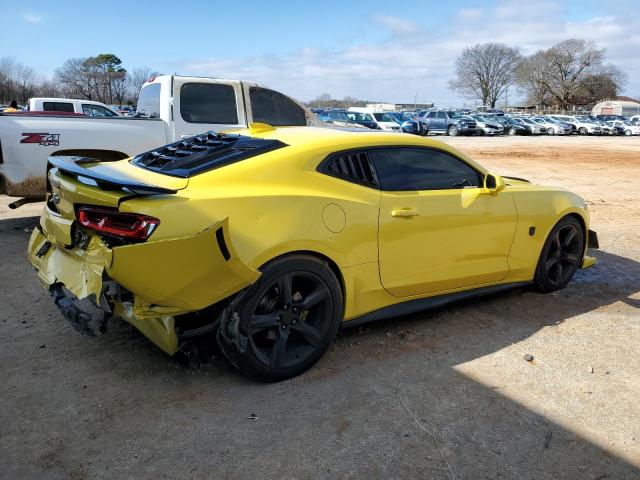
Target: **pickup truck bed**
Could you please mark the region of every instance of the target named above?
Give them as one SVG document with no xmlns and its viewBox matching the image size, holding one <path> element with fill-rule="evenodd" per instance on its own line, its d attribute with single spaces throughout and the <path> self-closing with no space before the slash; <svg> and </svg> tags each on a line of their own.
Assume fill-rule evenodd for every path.
<svg viewBox="0 0 640 480">
<path fill-rule="evenodd" d="M 45 187 L 44 164 L 40 166 L 41 161 L 35 162 L 40 168 L 34 169 L 34 162 L 28 160 L 36 157 L 45 161 L 51 155 L 76 155 L 91 156 L 92 152 L 100 151 L 100 158 L 104 160 L 113 160 L 126 158 L 142 151 L 154 148 L 167 142 L 166 124 L 159 119 L 127 117 L 102 118 L 94 117 L 43 114 L 43 115 L 0 114 L 0 194 L 21 197 L 39 197 L 44 195 Z"/>
</svg>

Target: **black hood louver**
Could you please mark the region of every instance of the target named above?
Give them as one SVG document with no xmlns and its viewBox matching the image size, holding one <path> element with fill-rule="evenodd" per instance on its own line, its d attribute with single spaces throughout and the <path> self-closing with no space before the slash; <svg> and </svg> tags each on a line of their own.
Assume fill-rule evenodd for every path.
<svg viewBox="0 0 640 480">
<path fill-rule="evenodd" d="M 266 153 L 288 145 L 278 140 L 257 138 L 240 135 L 223 134 L 210 131 L 138 155 L 130 161 L 135 165 L 156 172 L 178 177 L 185 178 Z"/>
</svg>

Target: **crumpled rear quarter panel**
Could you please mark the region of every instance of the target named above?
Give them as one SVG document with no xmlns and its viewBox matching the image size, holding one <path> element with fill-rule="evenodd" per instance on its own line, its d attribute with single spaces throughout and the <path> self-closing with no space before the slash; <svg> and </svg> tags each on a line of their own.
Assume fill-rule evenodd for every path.
<svg viewBox="0 0 640 480">
<path fill-rule="evenodd" d="M 253 283 L 260 276 L 259 272 L 248 267 L 241 261 L 234 251 L 228 236 L 228 219 L 224 220 L 192 236 L 116 247 L 112 251 L 113 259 L 107 273 L 122 286 L 140 297 L 150 304 L 171 307 L 186 311 L 199 310 L 227 297 Z M 227 260 L 219 247 L 216 235 L 217 229 L 222 229 L 229 257 Z"/>
</svg>

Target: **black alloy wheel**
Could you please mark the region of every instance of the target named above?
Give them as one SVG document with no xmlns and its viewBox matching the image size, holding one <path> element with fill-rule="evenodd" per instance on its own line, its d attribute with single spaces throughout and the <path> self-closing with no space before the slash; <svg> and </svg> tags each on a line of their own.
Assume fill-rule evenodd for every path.
<svg viewBox="0 0 640 480">
<path fill-rule="evenodd" d="M 334 274 L 325 262 L 313 257 L 298 255 L 283 259 L 276 260 L 265 267 L 259 280 L 242 295 L 242 299 L 236 309 L 240 318 L 240 331 L 246 338 L 246 347 L 242 353 L 235 346 L 222 343 L 222 349 L 242 373 L 261 381 L 278 381 L 298 375 L 316 363 L 333 341 L 342 318 L 342 296 L 340 286 Z"/>
<path fill-rule="evenodd" d="M 546 241 L 541 254 L 536 271 L 534 283 L 538 289 L 544 292 L 550 292 L 564 288 L 569 282 L 582 261 L 585 245 L 583 228 L 575 217 L 565 217 L 556 224 Z"/>
</svg>

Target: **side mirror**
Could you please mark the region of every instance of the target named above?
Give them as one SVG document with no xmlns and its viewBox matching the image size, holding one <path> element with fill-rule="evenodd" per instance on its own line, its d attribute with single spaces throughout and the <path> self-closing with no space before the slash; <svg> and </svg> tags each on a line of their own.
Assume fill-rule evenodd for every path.
<svg viewBox="0 0 640 480">
<path fill-rule="evenodd" d="M 502 177 L 498 175 L 490 173 L 487 173 L 484 179 L 484 187 L 488 192 L 493 193 L 497 193 L 505 188 L 505 183 Z"/>
</svg>

